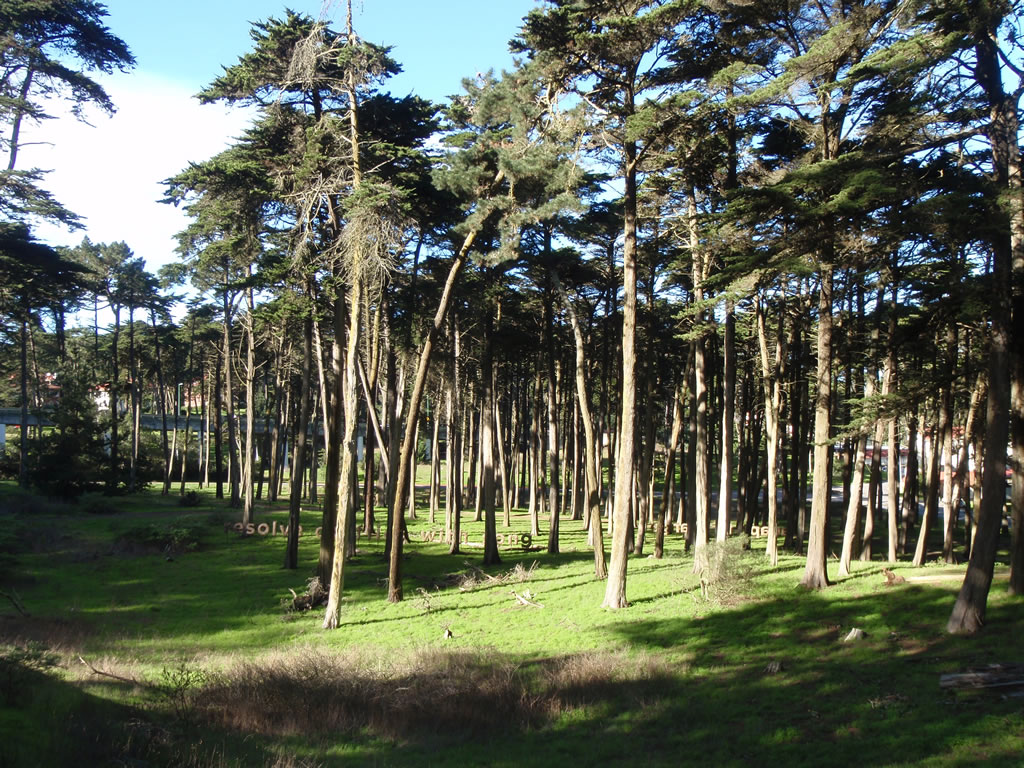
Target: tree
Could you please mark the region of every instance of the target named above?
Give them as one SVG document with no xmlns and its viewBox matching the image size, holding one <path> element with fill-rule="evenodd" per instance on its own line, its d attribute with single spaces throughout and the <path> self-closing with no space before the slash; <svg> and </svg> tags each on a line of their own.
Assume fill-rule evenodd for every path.
<svg viewBox="0 0 1024 768">
<path fill-rule="evenodd" d="M 959 31 L 967 74 L 986 114 L 981 130 L 989 146 L 993 180 L 1003 202 L 1004 228 L 992 241 L 992 277 L 991 322 L 989 334 L 988 389 L 985 423 L 985 458 L 982 473 L 982 497 L 977 516 L 977 531 L 965 577 L 946 628 L 950 633 L 974 633 L 984 625 L 987 596 L 991 586 L 1005 494 L 1006 447 L 1010 434 L 1008 414 L 1013 403 L 1015 428 L 1023 426 L 1019 412 L 1024 384 L 1024 367 L 1020 359 L 1019 344 L 1012 344 L 1013 322 L 1020 328 L 1024 306 L 1024 205 L 1020 161 L 1018 103 L 1024 91 L 1024 82 L 1010 94 L 1003 87 L 1002 69 L 1013 66 L 999 44 L 1001 28 L 1014 8 L 1012 3 L 937 2 L 939 29 Z M 1013 562 L 1020 570 L 1020 537 L 1022 468 L 1017 465 L 1014 474 L 1017 529 Z M 1024 456 L 1024 430 L 1014 429 L 1014 461 Z"/>
<path fill-rule="evenodd" d="M 44 173 L 37 169 L 22 171 L 16 170 L 19 151 L 25 144 L 22 134 L 26 122 L 37 122 L 51 117 L 42 102 L 56 96 L 70 102 L 73 114 L 82 118 L 84 108 L 91 103 L 109 114 L 115 110 L 106 90 L 89 75 L 95 72 L 109 74 L 115 70 L 128 71 L 135 63 L 128 46 L 105 26 L 106 8 L 93 0 L 1 0 L 0 10 L 0 119 L 10 127 L 8 133 L 0 139 L 0 145 L 7 153 L 6 168 L 0 172 L 0 211 L 5 217 L 20 219 L 33 214 L 73 224 L 77 219 L 37 185 Z"/>
<path fill-rule="evenodd" d="M 26 225 L 0 222 L 0 321 L 7 317 L 19 327 L 21 424 L 20 435 L 19 483 L 28 485 L 28 414 L 29 408 L 28 385 L 28 338 L 30 325 L 36 321 L 38 311 L 43 308 L 68 303 L 68 298 L 80 292 L 86 270 L 78 264 L 65 258 L 55 250 L 35 240 Z"/>
<path fill-rule="evenodd" d="M 610 159 L 623 181 L 623 284 L 624 288 L 621 385 L 618 453 L 615 464 L 615 489 L 611 559 L 603 606 L 614 609 L 626 607 L 626 573 L 634 465 L 636 460 L 635 429 L 636 425 L 637 209 L 638 170 L 647 137 L 637 136 L 629 122 L 638 110 L 638 101 L 661 90 L 662 50 L 667 45 L 684 9 L 684 3 L 655 0 L 631 0 L 627 2 L 554 0 L 547 7 L 531 11 L 511 48 L 535 59 L 549 80 L 566 90 L 575 92 L 601 112 L 593 127 L 600 143 L 610 148 Z"/>
</svg>

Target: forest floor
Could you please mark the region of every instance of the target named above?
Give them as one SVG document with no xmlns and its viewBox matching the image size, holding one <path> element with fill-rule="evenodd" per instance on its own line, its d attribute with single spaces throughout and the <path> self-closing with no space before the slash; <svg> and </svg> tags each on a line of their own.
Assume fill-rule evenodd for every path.
<svg viewBox="0 0 1024 768">
<path fill-rule="evenodd" d="M 258 504 L 253 536 L 235 532 L 233 510 L 201 493 L 195 508 L 154 492 L 110 500 L 95 496 L 70 507 L 34 498 L 5 483 L 0 493 L 0 765 L 225 766 L 496 766 L 590 764 L 696 765 L 1021 766 L 1024 753 L 1024 699 L 1017 689 L 953 693 L 939 687 L 940 675 L 993 664 L 1024 662 L 1024 601 L 1006 596 L 1005 561 L 998 565 L 984 630 L 972 638 L 943 633 L 964 568 L 932 562 L 921 570 L 900 562 L 893 569 L 907 581 L 887 588 L 881 560 L 854 563 L 852 576 L 838 580 L 834 558 L 828 563 L 834 586 L 816 593 L 798 589 L 804 558 L 784 552 L 774 568 L 765 561 L 763 538 L 745 552 L 737 539 L 716 550 L 716 568 L 699 578 L 678 534 L 667 537 L 664 558 L 632 557 L 628 569 L 629 608 L 614 612 L 600 608 L 605 585 L 593 578 L 593 555 L 578 521 L 562 518 L 559 555 L 545 553 L 546 534 L 523 550 L 529 519 L 521 510 L 502 533 L 501 564 L 482 568 L 482 525 L 463 515 L 469 541 L 456 556 L 437 540 L 444 527 L 419 511 L 403 561 L 404 602 L 387 604 L 383 539 L 359 537 L 357 555 L 347 566 L 340 629 L 322 631 L 323 609 L 291 612 L 292 590 L 301 594 L 316 566 L 319 511 L 304 511 L 298 571 L 283 570 L 286 504 Z M 865 633 L 859 640 L 845 640 L 854 627 Z"/>
</svg>

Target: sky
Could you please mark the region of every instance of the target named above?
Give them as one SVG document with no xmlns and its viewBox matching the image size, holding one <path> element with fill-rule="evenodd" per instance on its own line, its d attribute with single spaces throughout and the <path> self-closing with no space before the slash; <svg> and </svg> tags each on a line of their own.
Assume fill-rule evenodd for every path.
<svg viewBox="0 0 1024 768">
<path fill-rule="evenodd" d="M 118 110 L 112 118 L 95 109 L 87 113 L 87 124 L 76 120 L 56 103 L 47 106 L 59 118 L 26 128 L 22 139 L 36 143 L 19 154 L 19 169 L 50 169 L 44 184 L 64 205 L 84 218 L 85 229 L 74 232 L 46 224 L 35 227 L 35 236 L 52 245 L 75 245 L 86 235 L 94 242 L 125 241 L 151 272 L 176 258 L 174 236 L 188 224 L 182 211 L 159 201 L 165 191 L 161 181 L 223 150 L 243 129 L 252 114 L 218 105 L 201 106 L 192 96 L 251 49 L 250 22 L 283 16 L 286 7 L 318 18 L 324 10 L 321 0 L 106 0 L 108 28 L 128 44 L 138 64 L 131 73 L 97 77 L 111 96 Z M 462 78 L 513 66 L 507 44 L 538 0 L 353 0 L 356 33 L 367 41 L 392 46 L 392 55 L 405 69 L 384 86 L 398 97 L 411 93 L 439 102 L 460 91 Z M 337 30 L 344 27 L 344 2 L 327 2 L 327 18 Z"/>
</svg>

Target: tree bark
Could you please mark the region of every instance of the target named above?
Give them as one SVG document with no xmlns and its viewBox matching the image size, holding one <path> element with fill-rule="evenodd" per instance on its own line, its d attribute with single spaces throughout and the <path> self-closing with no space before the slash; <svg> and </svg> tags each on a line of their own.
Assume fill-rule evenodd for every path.
<svg viewBox="0 0 1024 768">
<path fill-rule="evenodd" d="M 617 609 L 627 607 L 626 588 L 630 503 L 633 467 L 635 460 L 636 338 L 637 290 L 637 144 L 627 140 L 624 144 L 624 223 L 623 276 L 624 298 L 623 308 L 621 402 L 618 451 L 616 459 L 611 560 L 603 603 L 603 607 Z"/>
<path fill-rule="evenodd" d="M 812 503 L 807 556 L 804 575 L 800 583 L 805 588 L 818 589 L 829 586 L 826 564 L 828 543 L 826 539 L 827 522 L 831 493 L 831 479 L 828 472 L 831 441 L 831 416 L 832 302 L 832 266 L 826 263 L 821 265 L 818 308 L 817 363 L 815 405 Z"/>
</svg>

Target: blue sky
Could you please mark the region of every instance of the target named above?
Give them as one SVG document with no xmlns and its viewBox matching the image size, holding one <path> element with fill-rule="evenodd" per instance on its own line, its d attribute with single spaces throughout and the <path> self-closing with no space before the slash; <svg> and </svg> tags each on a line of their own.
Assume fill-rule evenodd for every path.
<svg viewBox="0 0 1024 768">
<path fill-rule="evenodd" d="M 284 14 L 285 7 L 318 17 L 323 9 L 320 0 L 293 0 L 289 3 L 266 0 L 107 0 L 109 28 L 129 44 L 138 62 L 133 73 L 100 78 L 119 109 L 113 118 L 93 111 L 86 125 L 66 115 L 30 128 L 25 140 L 46 143 L 25 149 L 18 166 L 52 169 L 45 184 L 68 208 L 85 217 L 86 229 L 71 233 L 48 225 L 37 228 L 37 236 L 54 245 L 75 245 L 87 234 L 94 242 L 125 241 L 153 270 L 174 259 L 174 235 L 187 224 L 181 211 L 158 202 L 163 190 L 160 181 L 218 152 L 245 126 L 247 114 L 216 105 L 200 106 L 191 96 L 251 48 L 250 22 Z M 392 54 L 405 70 L 385 87 L 397 96 L 412 93 L 437 101 L 459 92 L 461 80 L 492 68 L 499 70 L 513 65 L 506 44 L 517 32 L 521 18 L 539 3 L 535 0 L 354 0 L 356 32 L 366 40 L 394 47 Z M 328 18 L 336 29 L 344 25 L 344 3 L 335 1 L 328 7 Z M 60 105 L 53 104 L 50 113 L 61 115 Z"/>
<path fill-rule="evenodd" d="M 403 94 L 410 92 L 436 100 L 457 91 L 461 78 L 492 67 L 499 69 L 512 63 L 506 45 L 516 32 L 522 17 L 539 3 L 529 0 L 353 0 L 356 32 L 367 41 L 393 46 L 393 55 L 406 70 L 391 82 L 392 91 Z M 324 5 L 318 0 L 294 0 L 285 3 L 272 0 L 106 0 L 110 28 L 133 48 L 141 71 L 162 75 L 199 89 L 250 47 L 250 22 L 283 15 L 286 7 L 318 18 Z M 345 3 L 336 0 L 328 4 L 327 17 L 336 29 L 344 28 Z"/>
</svg>

